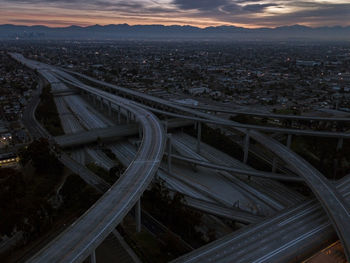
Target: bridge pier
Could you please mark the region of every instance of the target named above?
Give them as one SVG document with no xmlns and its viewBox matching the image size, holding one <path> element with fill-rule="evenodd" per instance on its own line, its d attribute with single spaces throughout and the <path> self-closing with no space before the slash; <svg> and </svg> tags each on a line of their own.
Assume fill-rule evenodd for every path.
<svg viewBox="0 0 350 263">
<path fill-rule="evenodd" d="M 164 123 L 164 129 L 165 133 L 169 132 L 167 131 L 168 127 L 168 120 L 166 120 L 168 119 L 164 120 L 163 125 Z"/>
<path fill-rule="evenodd" d="M 250 141 L 249 130 L 247 130 L 244 141 L 244 152 L 243 163 L 245 163 L 246 164 L 248 160 L 249 147 Z"/>
<path fill-rule="evenodd" d="M 100 109 L 103 110 L 103 98 L 101 96 L 100 101 Z"/>
<path fill-rule="evenodd" d="M 143 130 L 141 126 L 141 125 L 138 126 L 139 134 L 139 139 L 142 140 L 143 134 Z"/>
<path fill-rule="evenodd" d="M 135 206 L 135 210 L 136 224 L 136 230 L 138 233 L 141 232 L 141 200 L 139 199 L 136 204 Z"/>
<path fill-rule="evenodd" d="M 171 173 L 171 162 L 172 146 L 172 142 L 171 137 L 172 139 L 172 134 L 168 134 L 168 149 L 167 164 L 168 172 Z"/>
<path fill-rule="evenodd" d="M 272 167 L 272 173 L 275 173 L 277 168 L 277 157 L 275 157 L 273 158 Z"/>
<path fill-rule="evenodd" d="M 199 155 L 200 151 L 201 137 L 201 122 L 198 122 L 197 125 L 197 142 L 196 151 Z"/>
<path fill-rule="evenodd" d="M 118 124 L 121 124 L 121 108 L 118 104 Z"/>
<path fill-rule="evenodd" d="M 126 119 L 127 124 L 131 123 L 130 122 L 130 112 L 128 111 L 127 110 Z"/>
<path fill-rule="evenodd" d="M 112 116 L 112 106 L 110 101 L 108 101 L 108 112 L 109 116 Z"/>
<path fill-rule="evenodd" d="M 292 134 L 288 134 L 287 141 L 287 148 L 289 148 L 290 149 L 292 141 Z"/>
<path fill-rule="evenodd" d="M 339 138 L 338 140 L 337 147 L 337 151 L 338 151 L 342 150 L 343 144 L 343 138 Z"/>
<path fill-rule="evenodd" d="M 89 259 L 88 258 L 89 263 L 96 263 L 96 254 L 94 249 L 93 252 L 90 254 Z"/>
</svg>

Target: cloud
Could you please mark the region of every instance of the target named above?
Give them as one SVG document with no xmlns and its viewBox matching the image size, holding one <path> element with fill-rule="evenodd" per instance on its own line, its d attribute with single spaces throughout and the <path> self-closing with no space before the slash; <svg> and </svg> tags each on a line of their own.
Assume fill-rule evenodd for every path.
<svg viewBox="0 0 350 263">
<path fill-rule="evenodd" d="M 270 22 L 270 24 L 283 23 L 295 24 L 297 23 L 302 24 L 302 23 L 315 26 L 324 25 L 322 26 L 341 25 L 350 25 L 349 20 L 344 19 L 345 17 L 349 17 L 350 11 L 350 4 L 339 4 L 319 3 L 300 2 L 290 6 L 299 8 L 298 10 L 293 12 L 272 16 L 266 18 L 266 22 Z M 309 8 L 305 8 L 306 5 Z"/>
<path fill-rule="evenodd" d="M 267 26 L 271 27 L 284 25 L 299 24 L 316 26 L 327 25 L 350 25 L 350 19 L 344 19 L 350 15 L 350 4 L 348 0 L 297 0 L 293 1 L 287 0 L 87 0 L 83 1 L 79 0 L 0 0 L 2 16 L 0 18 L 0 24 L 15 20 L 30 24 L 32 19 L 44 24 L 54 23 L 58 21 L 65 25 L 76 20 L 75 24 L 85 24 L 127 23 L 131 24 L 140 23 L 159 23 L 168 24 L 177 23 L 204 26 L 230 24 L 242 26 Z M 47 14 L 52 15 L 51 19 Z"/>
<path fill-rule="evenodd" d="M 174 0 L 173 4 L 179 8 L 185 10 L 197 10 L 197 16 L 206 16 L 213 17 L 218 19 L 226 17 L 228 15 L 238 16 L 243 14 L 252 13 L 260 13 L 264 11 L 268 7 L 273 6 L 277 6 L 277 4 L 271 3 L 267 3 L 263 4 L 255 3 L 261 0 L 253 0 L 249 1 L 239 0 L 236 1 L 232 0 L 218 0 L 214 1 L 210 0 L 203 0 L 199 1 L 193 0 Z M 250 4 L 253 2 L 255 4 Z"/>
<path fill-rule="evenodd" d="M 75 23 L 77 22 L 73 20 L 69 20 L 61 21 L 63 20 L 58 20 L 52 19 L 54 20 L 42 19 L 44 20 L 36 19 L 10 19 L 9 21 L 10 23 L 21 24 L 37 24 L 50 25 L 54 26 L 59 24 L 60 25 L 65 26 L 69 26 Z"/>
<path fill-rule="evenodd" d="M 312 1 L 298 0 L 294 1 L 286 0 L 267 1 L 257 0 L 221 0 L 217 1 L 179 0 L 173 0 L 174 5 L 183 10 L 195 10 L 191 15 L 196 18 L 205 17 L 228 24 L 236 24 L 248 26 L 250 25 L 261 26 L 277 26 L 297 24 L 301 24 L 315 26 L 350 25 L 350 21 L 343 18 L 348 17 L 350 13 L 350 3 L 345 0 L 336 0 L 328 2 L 316 0 Z"/>
<path fill-rule="evenodd" d="M 182 9 L 190 9 L 207 10 L 211 10 L 216 9 L 222 6 L 227 6 L 231 4 L 232 2 L 228 0 L 214 0 L 216 1 L 210 0 L 203 0 L 197 1 L 189 0 L 191 1 L 185 0 L 176 0 L 172 3 Z"/>
<path fill-rule="evenodd" d="M 105 0 L 88 0 L 84 1 L 78 0 L 10 0 L 12 1 L 7 0 L 7 4 L 8 3 L 23 5 L 47 7 L 55 7 L 63 9 L 68 9 L 72 8 L 76 10 L 89 10 L 93 9 L 103 11 L 113 8 L 123 10 L 140 10 L 146 8 L 149 2 L 145 1 L 142 2 L 138 1 L 116 0 L 118 1 L 109 0 L 111 1 Z"/>
<path fill-rule="evenodd" d="M 267 7 L 275 6 L 279 6 L 277 4 L 273 4 L 271 3 L 269 4 L 251 4 L 243 6 L 242 11 L 245 11 L 255 13 L 260 13 L 264 11 Z"/>
</svg>

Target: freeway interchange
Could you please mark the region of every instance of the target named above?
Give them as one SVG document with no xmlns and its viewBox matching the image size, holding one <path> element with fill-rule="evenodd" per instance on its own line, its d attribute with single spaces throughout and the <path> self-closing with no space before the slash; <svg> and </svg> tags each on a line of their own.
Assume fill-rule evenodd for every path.
<svg viewBox="0 0 350 263">
<path fill-rule="evenodd" d="M 165 149 L 165 135 L 163 125 L 152 112 L 160 113 L 202 123 L 210 123 L 232 128 L 244 134 L 249 144 L 250 138 L 260 143 L 287 163 L 299 177 L 296 181 L 304 180 L 313 192 L 328 216 L 333 227 L 342 243 L 348 259 L 350 255 L 350 207 L 344 195 L 329 181 L 313 167 L 285 146 L 261 133 L 260 131 L 281 132 L 288 134 L 303 134 L 315 136 L 322 136 L 321 132 L 305 131 L 296 131 L 291 129 L 271 128 L 266 128 L 250 125 L 244 125 L 227 120 L 157 98 L 96 80 L 77 73 L 69 72 L 39 62 L 28 60 L 19 54 L 10 54 L 17 60 L 38 72 L 59 90 L 66 91 L 65 83 L 78 88 L 82 92 L 96 97 L 111 107 L 123 108 L 127 115 L 132 114 L 142 129 L 142 142 L 133 160 L 123 175 L 121 180 L 116 183 L 103 195 L 99 201 L 71 226 L 46 246 L 29 261 L 32 262 L 81 262 L 91 254 L 94 250 L 114 228 L 118 225 L 126 214 L 137 202 L 159 168 Z M 176 262 L 226 262 L 235 259 L 240 256 L 226 251 L 228 247 L 233 247 L 240 234 L 234 233 L 229 237 L 218 240 L 177 260 Z M 332 232 L 326 216 L 321 223 L 322 227 L 315 228 L 307 237 L 317 234 L 322 229 L 327 228 L 328 234 Z M 287 250 L 275 250 L 273 255 L 262 257 L 256 261 L 246 259 L 240 262 L 269 262 L 279 252 Z M 214 166 L 200 160 L 192 160 L 195 164 L 215 169 L 224 168 L 228 171 L 229 167 Z M 292 211 L 302 211 L 306 205 L 281 215 L 277 218 L 293 217 Z M 96 84 L 99 88 L 88 86 L 72 75 Z M 338 134 L 330 133 L 325 136 L 340 138 L 347 138 L 349 134 Z M 266 220 L 256 226 L 265 230 L 270 228 L 265 228 L 271 221 Z M 318 215 L 323 213 L 321 209 L 317 207 Z M 315 207 L 318 203 L 314 200 L 311 205 Z M 279 230 L 281 236 L 286 228 Z M 294 224 L 304 222 L 297 219 Z M 274 246 L 263 248 L 267 251 Z M 300 231 L 293 234 L 298 237 Z M 190 157 L 183 161 L 191 161 Z M 102 91 L 101 86 L 107 89 Z M 249 173 L 254 176 L 254 171 Z"/>
</svg>

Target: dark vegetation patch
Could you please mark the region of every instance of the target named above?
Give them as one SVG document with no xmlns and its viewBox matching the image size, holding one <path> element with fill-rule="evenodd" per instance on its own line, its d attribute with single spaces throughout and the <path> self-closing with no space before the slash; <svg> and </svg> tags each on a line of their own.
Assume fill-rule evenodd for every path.
<svg viewBox="0 0 350 263">
<path fill-rule="evenodd" d="M 86 184 L 79 176 L 75 175 L 64 176 L 64 167 L 50 150 L 49 144 L 46 139 L 40 139 L 30 144 L 26 149 L 22 149 L 19 154 L 21 164 L 23 168 L 19 170 L 4 168 L 0 168 L 0 212 L 1 216 L 0 225 L 0 236 L 6 235 L 10 237 L 19 232 L 22 232 L 22 239 L 18 242 L 16 246 L 0 255 L 4 262 L 15 262 L 22 257 L 21 254 L 34 244 L 39 243 L 49 235 L 62 230 L 63 224 L 67 223 L 80 215 L 94 203 L 100 195 L 91 187 Z"/>
<path fill-rule="evenodd" d="M 64 133 L 59 116 L 55 102 L 53 96 L 51 92 L 51 87 L 48 83 L 48 85 L 45 85 L 40 96 L 40 102 L 36 110 L 35 114 L 37 119 L 51 135 L 55 136 L 64 135 Z"/>
</svg>

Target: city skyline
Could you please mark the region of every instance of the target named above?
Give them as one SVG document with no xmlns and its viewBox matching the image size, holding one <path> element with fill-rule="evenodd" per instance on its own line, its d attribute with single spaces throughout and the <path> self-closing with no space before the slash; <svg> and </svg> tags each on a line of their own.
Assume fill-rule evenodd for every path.
<svg viewBox="0 0 350 263">
<path fill-rule="evenodd" d="M 319 0 L 315 1 L 293 1 L 281 0 L 277 1 L 261 0 L 223 0 L 215 1 L 205 0 L 201 1 L 169 0 L 147 0 L 143 1 L 133 0 L 129 1 L 119 0 L 89 0 L 82 3 L 76 0 L 65 0 L 61 1 L 53 0 L 18 0 L 12 1 L 6 0 L 1 3 L 0 24 L 35 25 L 43 25 L 53 27 L 63 27 L 72 25 L 85 26 L 97 24 L 101 25 L 126 23 L 132 25 L 142 24 L 183 25 L 188 25 L 200 27 L 227 25 L 241 26 L 246 28 L 275 27 L 298 24 L 312 27 L 329 26 L 350 26 L 350 21 L 343 18 L 350 13 L 350 3 L 344 0 L 328 1 Z"/>
</svg>

